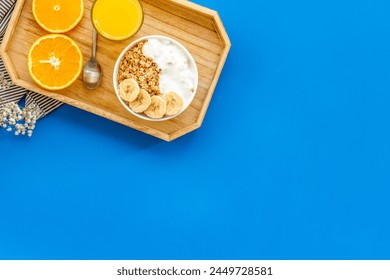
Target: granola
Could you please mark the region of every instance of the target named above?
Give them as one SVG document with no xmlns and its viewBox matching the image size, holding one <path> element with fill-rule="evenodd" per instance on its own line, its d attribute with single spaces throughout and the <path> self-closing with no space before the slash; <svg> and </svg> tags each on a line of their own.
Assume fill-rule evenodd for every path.
<svg viewBox="0 0 390 280">
<path fill-rule="evenodd" d="M 127 79 L 134 79 L 138 83 L 140 88 L 145 90 L 151 95 L 157 95 L 161 94 L 159 84 L 160 75 L 160 70 L 158 66 L 152 59 L 145 56 L 142 51 L 144 44 L 148 41 L 142 41 L 137 44 L 126 53 L 122 59 L 120 64 L 117 78 L 118 84 Z"/>
</svg>

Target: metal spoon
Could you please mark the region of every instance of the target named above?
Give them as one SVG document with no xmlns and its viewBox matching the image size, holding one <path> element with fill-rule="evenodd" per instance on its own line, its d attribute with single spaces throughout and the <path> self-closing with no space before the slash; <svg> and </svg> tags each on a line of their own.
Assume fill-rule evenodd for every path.
<svg viewBox="0 0 390 280">
<path fill-rule="evenodd" d="M 92 90 L 97 88 L 100 84 L 102 77 L 102 71 L 100 66 L 96 59 L 97 37 L 97 33 L 95 28 L 93 28 L 93 34 L 92 53 L 91 58 L 87 64 L 85 65 L 83 73 L 83 80 L 84 86 L 88 89 Z"/>
</svg>

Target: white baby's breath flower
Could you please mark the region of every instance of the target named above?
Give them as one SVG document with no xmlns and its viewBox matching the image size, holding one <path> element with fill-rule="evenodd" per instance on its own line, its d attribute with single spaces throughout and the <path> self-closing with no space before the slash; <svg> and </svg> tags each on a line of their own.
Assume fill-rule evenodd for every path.
<svg viewBox="0 0 390 280">
<path fill-rule="evenodd" d="M 40 115 L 41 111 L 39 107 L 34 105 L 30 105 L 22 109 L 16 103 L 13 102 L 0 105 L 0 126 L 10 132 L 14 131 L 14 134 L 17 136 L 21 134 L 31 137 L 35 128 L 35 124 Z M 2 104 L 1 99 L 0 100 L 0 104 Z"/>
<path fill-rule="evenodd" d="M 0 76 L 0 90 L 8 89 L 12 84 L 12 82 L 5 78 L 4 72 L 3 74 L 1 71 Z"/>
</svg>

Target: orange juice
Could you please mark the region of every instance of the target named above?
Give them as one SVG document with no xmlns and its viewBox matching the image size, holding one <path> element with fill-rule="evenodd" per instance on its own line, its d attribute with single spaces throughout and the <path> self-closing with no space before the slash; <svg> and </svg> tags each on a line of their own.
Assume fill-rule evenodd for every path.
<svg viewBox="0 0 390 280">
<path fill-rule="evenodd" d="M 124 40 L 134 35 L 140 28 L 143 22 L 143 13 L 141 5 L 138 0 L 96 0 L 92 10 L 92 21 L 97 31 L 106 38 L 113 40 Z"/>
</svg>

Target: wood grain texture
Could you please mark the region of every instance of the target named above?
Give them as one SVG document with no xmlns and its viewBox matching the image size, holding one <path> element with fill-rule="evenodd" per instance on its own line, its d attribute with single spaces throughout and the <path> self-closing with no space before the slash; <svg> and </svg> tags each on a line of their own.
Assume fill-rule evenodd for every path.
<svg viewBox="0 0 390 280">
<path fill-rule="evenodd" d="M 71 105 L 149 134 L 167 141 L 171 141 L 188 133 L 200 127 L 202 123 L 230 48 L 230 41 L 217 12 L 184 0 L 141 0 L 145 16 L 144 24 L 140 30 L 133 38 L 120 42 L 112 41 L 99 37 L 97 56 L 103 70 L 103 78 L 101 86 L 96 90 L 92 91 L 88 90 L 83 86 L 81 77 L 71 86 L 67 89 L 55 92 L 48 91 L 35 84 L 28 73 L 27 62 L 28 51 L 35 40 L 46 34 L 37 24 L 32 16 L 31 6 L 32 0 L 18 0 L 0 51 L 6 67 L 14 83 L 25 88 L 56 99 Z M 117 58 L 123 49 L 132 41 L 145 35 L 163 35 L 168 36 L 182 43 L 192 54 L 198 66 L 199 78 L 199 86 L 194 100 L 186 111 L 176 118 L 163 122 L 154 122 L 142 120 L 134 116 L 124 109 L 118 100 L 113 89 L 112 78 L 113 69 Z M 93 0 L 85 0 L 85 12 L 84 17 L 79 26 L 66 34 L 77 42 L 83 53 L 85 62 L 89 59 L 91 47 L 92 25 L 90 16 Z"/>
</svg>

